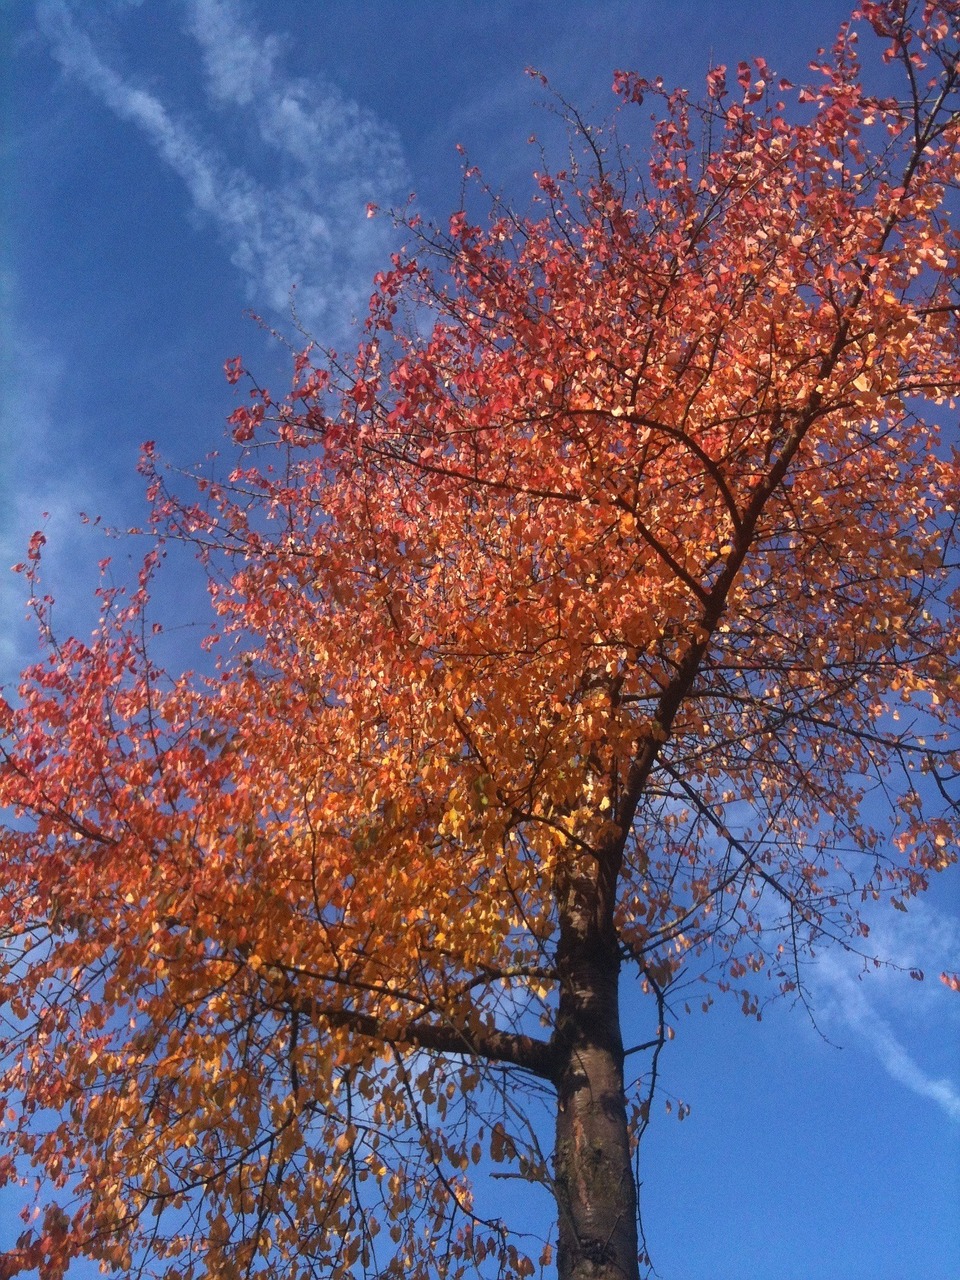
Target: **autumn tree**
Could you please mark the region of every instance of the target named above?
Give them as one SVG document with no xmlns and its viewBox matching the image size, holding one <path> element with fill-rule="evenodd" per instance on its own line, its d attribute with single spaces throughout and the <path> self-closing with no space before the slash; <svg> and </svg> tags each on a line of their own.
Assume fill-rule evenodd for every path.
<svg viewBox="0 0 960 1280">
<path fill-rule="evenodd" d="M 291 394 L 277 399 L 230 360 L 227 376 L 248 394 L 232 417 L 235 469 L 185 499 L 145 446 L 155 545 L 130 593 L 102 587 L 103 621 L 91 640 L 53 640 L 3 710 L 0 797 L 13 811 L 2 840 L 4 1182 L 39 1174 L 39 1216 L 2 1258 L 0 1273 L 60 1277 L 75 1258 L 172 1277 L 525 1276 L 556 1263 L 564 1280 L 639 1276 L 635 1155 L 679 976 L 732 993 L 753 1013 L 764 989 L 797 992 L 804 953 L 829 939 L 870 954 L 862 902 L 911 896 L 955 857 L 958 833 L 957 463 L 924 406 L 950 406 L 960 383 L 959 240 L 950 218 L 959 175 L 957 0 L 868 0 L 798 92 L 757 60 L 709 73 L 704 102 L 618 72 L 619 134 L 574 121 L 578 150 L 564 170 L 539 173 L 536 203 L 523 218 L 494 200 L 487 222 L 456 213 L 445 231 L 411 222 L 410 249 L 379 276 L 355 360 L 300 353 Z M 150 579 L 171 540 L 194 544 L 209 574 L 214 674 L 168 676 L 153 659 Z M 490 1163 L 554 1197 L 557 1226 L 549 1242 L 511 1229 L 485 1195 Z M 857 28 L 877 34 L 900 87 L 881 97 L 861 87 Z M 650 1025 L 623 1037 L 619 985 L 624 971 L 649 994 Z M 24 569 L 45 627 L 37 535 Z M 633 161 L 629 134 L 645 139 L 645 163 Z"/>
</svg>

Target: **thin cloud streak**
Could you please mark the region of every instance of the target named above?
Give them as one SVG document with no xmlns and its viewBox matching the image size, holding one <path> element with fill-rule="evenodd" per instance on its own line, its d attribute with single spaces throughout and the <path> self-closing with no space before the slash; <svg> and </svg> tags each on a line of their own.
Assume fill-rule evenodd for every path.
<svg viewBox="0 0 960 1280">
<path fill-rule="evenodd" d="M 889 1076 L 916 1094 L 936 1103 L 951 1119 L 960 1121 L 960 1081 L 934 1078 L 913 1056 L 891 1028 L 916 1018 L 924 1022 L 924 1040 L 929 1040 L 935 1028 L 960 1047 L 960 999 L 939 981 L 940 971 L 956 969 L 956 958 L 960 953 L 960 919 L 944 913 L 923 897 L 912 899 L 906 913 L 892 911 L 887 902 L 861 909 L 870 929 L 869 940 L 854 952 L 838 947 L 819 949 L 807 973 L 806 985 L 817 1021 L 835 1041 L 858 1044 L 879 1061 Z M 766 896 L 760 909 L 769 928 L 782 927 L 778 908 L 772 909 Z M 735 826 L 735 814 L 749 815 L 749 805 L 739 804 L 728 809 L 727 822 Z M 916 981 L 908 975 L 917 969 L 925 974 L 925 981 Z M 877 957 L 877 967 L 864 957 Z"/>
<path fill-rule="evenodd" d="M 409 182 L 396 133 L 331 86 L 284 79 L 278 70 L 279 42 L 242 25 L 238 9 L 226 0 L 192 0 L 187 6 L 187 30 L 199 46 L 205 71 L 204 89 L 212 108 L 242 112 L 280 159 L 281 179 L 274 185 L 261 182 L 200 137 L 154 94 L 125 78 L 106 62 L 88 34 L 79 26 L 68 0 L 39 0 L 37 21 L 62 69 L 83 84 L 120 119 L 138 127 L 160 159 L 180 177 L 195 209 L 211 220 L 244 278 L 250 304 L 288 319 L 292 286 L 296 284 L 296 309 L 304 325 L 324 340 L 343 333 L 350 318 L 363 310 L 374 271 L 382 265 L 389 248 L 389 229 L 380 221 L 366 219 L 366 203 L 391 204 L 401 199 Z"/>
<path fill-rule="evenodd" d="M 878 969 L 863 980 L 862 960 L 833 950 L 819 958 L 813 985 L 830 1026 L 848 1029 L 874 1053 L 889 1075 L 916 1094 L 937 1104 L 952 1120 L 960 1121 L 960 1088 L 954 1080 L 935 1077 L 920 1064 L 894 1032 L 882 1009 L 885 1005 L 905 1011 L 908 1006 L 920 1007 L 928 1024 L 941 1026 L 945 1035 L 957 1036 L 956 997 L 937 982 L 937 974 L 960 949 L 960 925 L 928 904 L 914 900 L 907 917 L 894 922 L 879 920 L 872 932 L 871 949 L 894 967 Z M 927 971 L 927 980 L 919 984 L 901 972 L 919 968 Z M 935 1006 L 940 1017 L 929 1016 Z"/>
<path fill-rule="evenodd" d="M 8 697 L 22 669 L 40 656 L 37 645 L 37 625 L 28 606 L 28 587 L 22 576 L 10 572 L 10 565 L 25 560 L 28 540 L 35 530 L 41 530 L 48 540 L 43 552 L 42 579 L 57 582 L 55 625 L 63 613 L 76 631 L 84 621 L 92 626 L 96 619 L 96 603 L 79 579 L 74 561 L 79 540 L 86 540 L 88 532 L 79 527 L 79 510 L 98 511 L 104 500 L 100 483 L 81 458 L 62 449 L 65 427 L 59 408 L 68 373 L 65 359 L 44 341 L 36 339 L 22 328 L 10 341 L 10 372 L 0 404 L 0 438 L 3 444 L 0 490 L 3 496 L 0 536 L 0 686 L 6 686 Z"/>
</svg>

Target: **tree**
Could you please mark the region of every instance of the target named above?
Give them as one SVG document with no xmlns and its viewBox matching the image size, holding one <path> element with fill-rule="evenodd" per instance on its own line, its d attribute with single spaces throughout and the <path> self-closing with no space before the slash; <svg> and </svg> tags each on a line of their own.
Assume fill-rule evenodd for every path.
<svg viewBox="0 0 960 1280">
<path fill-rule="evenodd" d="M 54 640 L 38 577 L 42 534 L 23 564 L 48 647 L 3 712 L 1 800 L 14 811 L 2 840 L 4 1182 L 38 1169 L 43 1214 L 3 1257 L 0 1273 L 60 1277 L 76 1257 L 173 1276 L 529 1275 L 556 1259 L 561 1278 L 640 1275 L 634 1167 L 679 986 L 692 977 L 758 1011 L 763 985 L 802 995 L 802 957 L 822 941 L 867 948 L 862 901 L 912 896 L 957 855 L 960 673 L 955 533 L 960 464 L 922 408 L 951 403 L 960 383 L 959 242 L 949 210 L 960 174 L 957 1 L 864 0 L 861 14 L 904 75 L 903 101 L 861 88 L 854 26 L 846 25 L 794 108 L 762 59 L 739 66 L 735 92 L 715 66 L 704 103 L 619 72 L 621 132 L 639 129 L 645 95 L 659 107 L 642 169 L 623 143 L 569 113 L 583 156 L 539 177 L 535 209 L 521 218 L 495 199 L 486 226 L 455 213 L 446 232 L 409 220 L 414 247 L 379 277 L 355 360 L 298 353 L 292 392 L 279 401 L 230 360 L 227 377 L 252 389 L 230 420 L 239 455 L 227 480 L 199 474 L 195 498 L 181 498 L 145 446 L 155 545 L 132 592 L 102 586 L 103 622 L 89 642 Z M 149 584 L 169 542 L 192 543 L 209 571 L 215 674 L 168 676 L 152 657 Z M 486 1160 L 553 1195 L 557 1238 L 532 1245 L 484 1207 L 467 1174 Z M 624 1044 L 618 987 L 624 966 L 637 974 L 656 1011 L 643 1044 Z M 546 1151 L 541 1111 L 554 1117 L 553 1153 Z M 643 1052 L 638 1080 L 626 1080 L 627 1056 Z"/>
</svg>

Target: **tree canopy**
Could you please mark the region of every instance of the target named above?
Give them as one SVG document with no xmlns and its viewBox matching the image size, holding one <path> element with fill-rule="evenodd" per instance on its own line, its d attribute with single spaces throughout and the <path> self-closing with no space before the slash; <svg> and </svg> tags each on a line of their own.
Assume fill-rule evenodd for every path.
<svg viewBox="0 0 960 1280">
<path fill-rule="evenodd" d="M 957 0 L 866 2 L 799 90 L 763 62 L 710 69 L 704 101 L 618 71 L 619 120 L 599 130 L 568 107 L 574 142 L 566 167 L 541 170 L 532 208 L 522 216 L 492 196 L 486 221 L 462 209 L 442 229 L 408 218 L 409 245 L 378 278 L 355 356 L 300 351 L 290 393 L 277 398 L 233 359 L 226 374 L 246 395 L 231 418 L 236 460 L 224 479 L 200 471 L 188 496 L 144 446 L 154 545 L 130 591 L 102 585 L 102 624 L 89 640 L 54 638 L 39 577 L 42 534 L 23 563 L 47 648 L 1 713 L 0 801 L 13 813 L 1 837 L 3 1182 L 40 1173 L 40 1217 L 1 1258 L 0 1274 L 60 1277 L 76 1257 L 169 1277 L 529 1275 L 554 1263 L 562 1277 L 636 1277 L 642 1264 L 634 1167 L 678 980 L 693 975 L 756 1013 L 763 989 L 802 994 L 802 956 L 824 941 L 870 951 L 862 902 L 910 897 L 956 857 L 958 833 L 958 456 L 937 425 L 960 388 L 960 239 L 951 219 L 960 171 Z M 212 675 L 166 673 L 153 658 L 150 583 L 171 541 L 193 544 L 210 574 Z M 490 1212 L 473 1171 L 491 1161 L 553 1196 L 558 1225 L 544 1240 Z M 862 87 L 858 29 L 878 35 L 899 87 L 885 96 Z M 651 1024 L 625 1045 L 618 994 L 624 967 L 650 994 Z"/>
</svg>

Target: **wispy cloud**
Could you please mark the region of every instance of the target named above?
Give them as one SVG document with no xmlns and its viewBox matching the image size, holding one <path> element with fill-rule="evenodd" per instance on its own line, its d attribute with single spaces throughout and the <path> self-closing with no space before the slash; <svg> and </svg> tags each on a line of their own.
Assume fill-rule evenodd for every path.
<svg viewBox="0 0 960 1280">
<path fill-rule="evenodd" d="M 960 955 L 960 920 L 942 914 L 927 902 L 914 900 L 907 915 L 894 922 L 877 917 L 869 948 L 892 965 L 864 975 L 862 960 L 835 950 L 820 957 L 812 984 L 816 1003 L 822 1010 L 831 1035 L 845 1039 L 845 1030 L 873 1052 L 891 1077 L 915 1093 L 937 1104 L 952 1119 L 960 1122 L 960 1081 L 932 1074 L 911 1051 L 892 1027 L 908 1025 L 912 1014 L 923 1018 L 927 1042 L 932 1027 L 939 1028 L 945 1040 L 958 1041 L 958 1000 L 937 981 L 937 975 Z M 908 971 L 917 968 L 927 971 L 927 980 L 921 984 L 909 978 Z"/>
<path fill-rule="evenodd" d="M 937 1038 L 948 1054 L 960 1048 L 960 998 L 939 981 L 941 971 L 956 971 L 960 947 L 960 917 L 949 909 L 940 911 L 931 899 L 932 894 L 911 899 L 906 913 L 892 910 L 887 902 L 862 905 L 861 916 L 871 929 L 867 939 L 858 939 L 857 951 L 844 951 L 839 945 L 818 947 L 814 960 L 804 962 L 804 984 L 818 1028 L 834 1043 L 865 1050 L 878 1060 L 890 1077 L 916 1094 L 936 1103 L 952 1120 L 960 1121 L 960 1072 L 946 1079 L 929 1070 L 923 1060 L 926 1051 L 937 1052 Z M 783 929 L 782 904 L 766 894 L 758 910 L 770 930 Z M 728 824 L 750 823 L 750 805 L 740 803 L 727 809 Z M 912 1052 L 905 1040 L 916 1032 L 917 1052 Z M 926 976 L 919 982 L 909 975 L 917 970 Z"/>
<path fill-rule="evenodd" d="M 96 511 L 103 505 L 103 487 L 83 458 L 63 447 L 69 431 L 58 408 L 70 372 L 64 359 L 48 343 L 33 337 L 22 327 L 9 338 L 8 368 L 0 397 L 0 438 L 3 442 L 0 487 L 0 685 L 12 686 L 21 668 L 37 656 L 36 625 L 27 615 L 26 583 L 8 570 L 11 565 L 24 560 L 30 534 L 40 528 L 48 538 L 43 557 L 44 579 L 58 582 L 56 622 L 62 610 L 70 619 L 73 629 L 96 620 L 91 595 L 74 570 L 79 538 L 84 535 L 78 516 L 79 510 Z"/>
<path fill-rule="evenodd" d="M 366 218 L 367 202 L 389 205 L 402 199 L 409 184 L 401 147 L 395 131 L 329 84 L 283 77 L 280 40 L 261 34 L 233 0 L 186 0 L 186 29 L 198 45 L 204 67 L 204 93 L 212 110 L 228 108 L 246 123 L 277 156 L 278 178 L 267 183 L 252 174 L 243 159 L 236 164 L 177 110 L 111 66 L 77 17 L 81 10 L 65 0 L 39 0 L 38 22 L 59 65 L 97 96 L 118 118 L 137 127 L 158 157 L 181 178 L 194 209 L 215 225 L 234 265 L 242 272 L 251 305 L 288 317 L 291 286 L 297 284 L 296 307 L 305 325 L 324 339 L 335 337 L 352 315 L 362 312 L 373 272 L 383 263 L 391 232 L 383 222 Z"/>
</svg>

